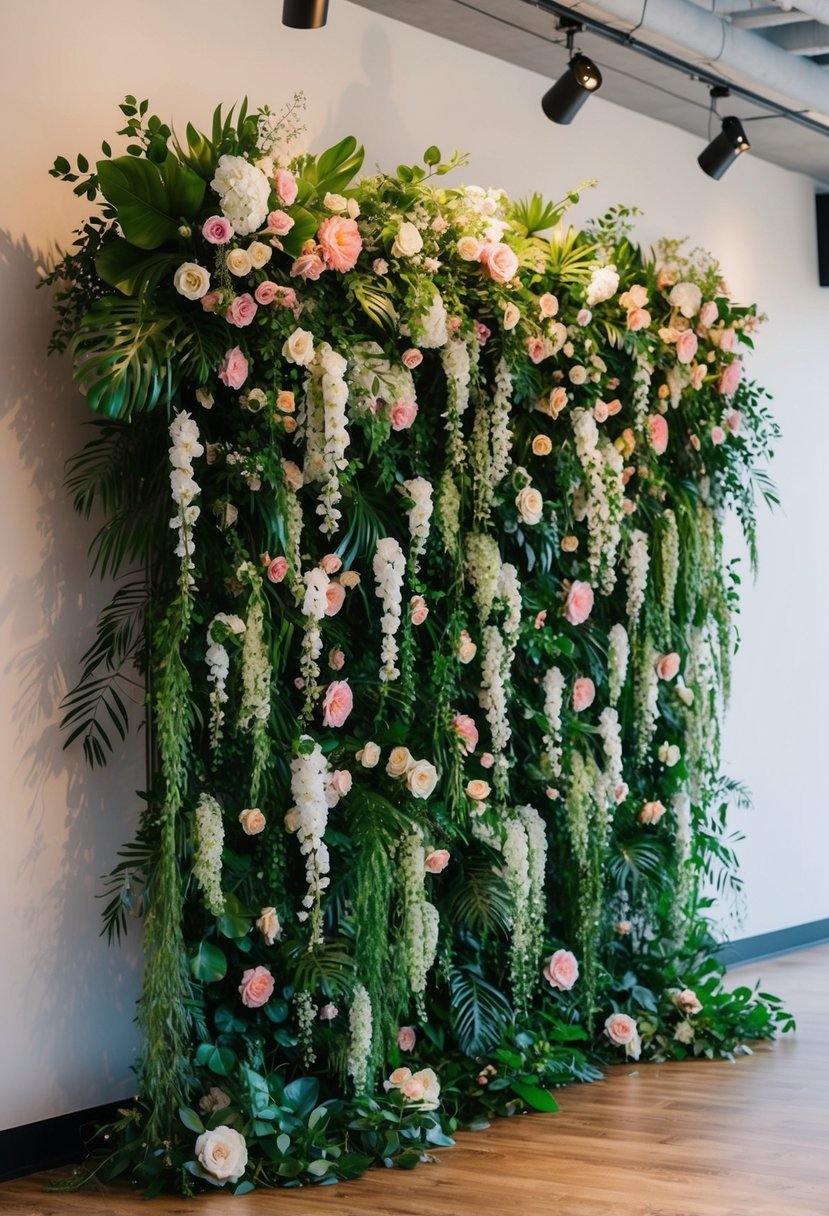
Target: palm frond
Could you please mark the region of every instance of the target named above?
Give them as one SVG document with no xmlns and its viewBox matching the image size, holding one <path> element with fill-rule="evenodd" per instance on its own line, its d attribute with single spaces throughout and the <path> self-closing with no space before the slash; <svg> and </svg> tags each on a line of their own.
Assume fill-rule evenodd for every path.
<svg viewBox="0 0 829 1216">
<path fill-rule="evenodd" d="M 453 968 L 450 978 L 451 1006 L 451 1022 L 461 1050 L 468 1055 L 475 1056 L 490 1050 L 501 1040 L 505 1031 L 513 1022 L 514 1014 L 507 997 L 497 988 L 484 978 L 479 968 L 472 963 Z"/>
<path fill-rule="evenodd" d="M 510 925 L 512 908 L 509 891 L 503 877 L 494 870 L 492 864 L 484 858 L 475 858 L 466 863 L 453 885 L 447 905 L 447 915 L 451 924 L 465 924 L 476 937 L 485 937 L 497 931 L 508 931 Z"/>
</svg>

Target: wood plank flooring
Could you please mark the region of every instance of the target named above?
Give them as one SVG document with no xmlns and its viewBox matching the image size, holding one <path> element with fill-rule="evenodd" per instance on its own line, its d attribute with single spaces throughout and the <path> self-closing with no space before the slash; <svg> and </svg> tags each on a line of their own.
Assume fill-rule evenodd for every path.
<svg viewBox="0 0 829 1216">
<path fill-rule="evenodd" d="M 21 1216 L 254 1216 L 552 1216 L 829 1216 L 829 946 L 821 946 L 732 972 L 734 985 L 762 977 L 763 987 L 784 997 L 798 1019 L 798 1032 L 732 1064 L 715 1062 L 615 1067 L 602 1085 L 576 1087 L 560 1092 L 560 1114 L 503 1120 L 484 1133 L 460 1135 L 456 1148 L 442 1151 L 440 1163 L 407 1171 L 374 1171 L 355 1183 L 285 1192 L 259 1192 L 237 1199 L 219 1192 L 194 1201 L 160 1199 L 147 1203 L 128 1190 L 55 1196 L 42 1192 L 46 1174 L 0 1185 L 0 1212 Z"/>
</svg>

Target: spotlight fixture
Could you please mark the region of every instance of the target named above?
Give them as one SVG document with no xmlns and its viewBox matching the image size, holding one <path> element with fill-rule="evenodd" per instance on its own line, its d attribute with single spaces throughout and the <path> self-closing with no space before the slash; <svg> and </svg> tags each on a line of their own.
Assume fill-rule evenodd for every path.
<svg viewBox="0 0 829 1216">
<path fill-rule="evenodd" d="M 735 117 L 729 116 L 722 119 L 722 130 L 708 145 L 698 157 L 698 163 L 705 173 L 715 180 L 719 180 L 739 155 L 750 150 L 750 143 L 740 121 Z"/>
<path fill-rule="evenodd" d="M 566 34 L 566 47 L 570 56 L 568 67 L 545 94 L 542 99 L 542 109 L 549 120 L 561 125 L 569 124 L 591 94 L 597 91 L 602 83 L 602 76 L 597 66 L 585 55 L 573 52 L 574 35 L 582 27 L 576 22 L 568 21 L 563 18 L 558 25 Z"/>
<path fill-rule="evenodd" d="M 325 26 L 328 13 L 328 0 L 284 0 L 283 7 L 282 24 L 288 27 L 298 29 L 316 29 Z"/>
</svg>

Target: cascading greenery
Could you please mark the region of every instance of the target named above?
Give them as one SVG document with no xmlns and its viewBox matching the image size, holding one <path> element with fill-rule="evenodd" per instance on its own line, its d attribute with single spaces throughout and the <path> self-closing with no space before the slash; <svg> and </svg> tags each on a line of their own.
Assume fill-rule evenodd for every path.
<svg viewBox="0 0 829 1216">
<path fill-rule="evenodd" d="M 93 570 L 120 580 L 67 704 L 66 723 L 93 765 L 105 762 L 113 731 L 126 735 L 136 671 L 147 680 L 153 743 L 149 787 L 139 828 L 109 880 L 105 927 L 118 936 L 140 900 L 147 928 L 140 1096 L 118 1122 L 95 1169 L 189 1192 L 195 1180 L 245 1189 L 352 1177 L 377 1160 L 411 1166 L 462 1123 L 482 1127 L 489 1114 L 555 1108 L 549 1087 L 594 1078 L 602 1059 L 726 1054 L 791 1022 L 773 997 L 724 990 L 706 917 L 710 882 L 738 883 L 725 809 L 733 794 L 718 770 L 719 718 L 727 695 L 739 577 L 723 553 L 724 512 L 736 510 L 755 560 L 755 498 L 775 499 L 764 465 L 777 433 L 760 389 L 743 379 L 741 354 L 758 326 L 754 308 L 732 303 L 713 260 L 667 244 L 648 256 L 630 242 L 630 214 L 619 208 L 583 232 L 560 225 L 567 206 L 438 182 L 465 161 L 428 148 L 423 164 L 357 180 L 363 153 L 351 137 L 319 155 L 292 155 L 301 98 L 278 114 L 216 111 L 209 136 L 188 124 L 183 141 L 133 97 L 124 101 L 126 154 L 56 161 L 53 173 L 100 206 L 48 282 L 58 287 L 54 349 L 72 348 L 76 377 L 101 420 L 68 474 L 76 508 L 106 517 L 92 548 Z"/>
</svg>

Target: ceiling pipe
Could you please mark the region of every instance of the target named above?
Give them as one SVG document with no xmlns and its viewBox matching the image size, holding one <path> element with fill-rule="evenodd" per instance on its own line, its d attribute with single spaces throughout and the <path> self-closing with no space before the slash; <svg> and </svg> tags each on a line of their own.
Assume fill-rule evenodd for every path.
<svg viewBox="0 0 829 1216">
<path fill-rule="evenodd" d="M 691 66 L 698 65 L 722 74 L 726 80 L 746 83 L 755 93 L 763 93 L 794 108 L 805 109 L 829 119 L 829 74 L 808 60 L 795 57 L 761 37 L 733 26 L 687 0 L 663 0 L 643 6 L 642 0 L 578 0 L 567 4 L 567 11 L 576 18 L 582 15 L 596 19 L 632 35 L 641 43 L 673 48 L 675 53 Z"/>
</svg>

